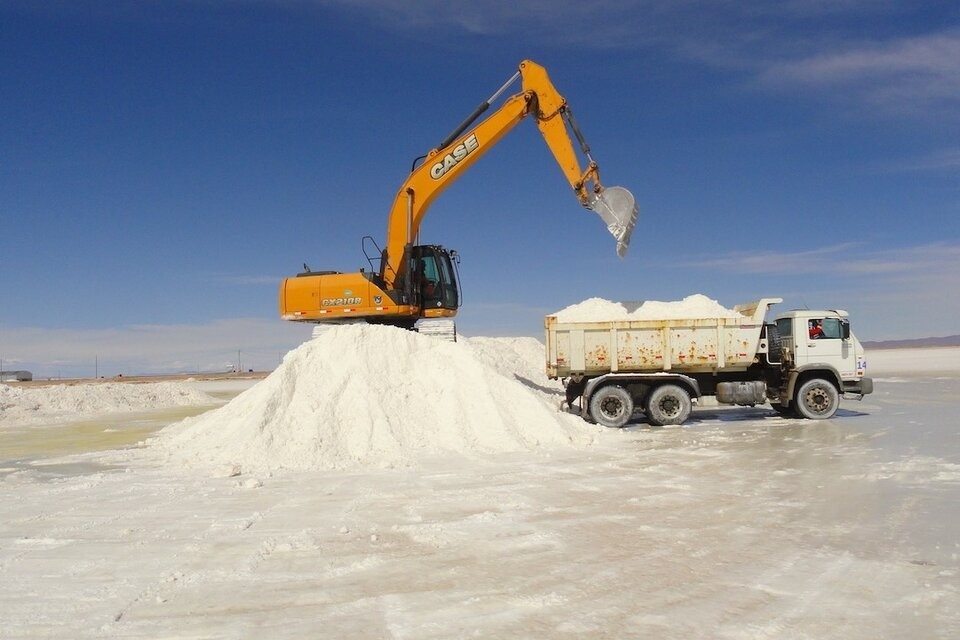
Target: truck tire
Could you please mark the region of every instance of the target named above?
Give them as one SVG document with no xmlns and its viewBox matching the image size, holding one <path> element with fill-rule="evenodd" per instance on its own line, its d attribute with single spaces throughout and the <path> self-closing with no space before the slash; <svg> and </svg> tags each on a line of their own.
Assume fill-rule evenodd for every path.
<svg viewBox="0 0 960 640">
<path fill-rule="evenodd" d="M 767 362 L 773 364 L 781 363 L 782 358 L 782 341 L 776 324 L 767 324 Z"/>
<path fill-rule="evenodd" d="M 839 394 L 835 386 L 827 380 L 819 378 L 813 378 L 803 383 L 796 392 L 794 406 L 799 416 L 810 419 L 830 419 L 836 412 L 839 405 Z"/>
<path fill-rule="evenodd" d="M 632 416 L 634 409 L 633 399 L 627 390 L 620 386 L 608 384 L 595 391 L 589 402 L 590 414 L 597 423 L 607 427 L 618 428 L 624 426 Z"/>
<path fill-rule="evenodd" d="M 662 385 L 657 387 L 649 394 L 646 404 L 646 413 L 650 424 L 657 426 L 682 424 L 690 415 L 692 408 L 692 403 L 689 393 L 681 387 L 676 385 Z"/>
</svg>

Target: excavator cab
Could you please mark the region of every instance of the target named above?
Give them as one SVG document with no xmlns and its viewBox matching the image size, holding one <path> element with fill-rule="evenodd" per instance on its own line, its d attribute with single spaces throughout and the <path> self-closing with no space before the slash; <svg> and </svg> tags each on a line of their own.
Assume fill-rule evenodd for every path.
<svg viewBox="0 0 960 640">
<path fill-rule="evenodd" d="M 413 288 L 414 304 L 422 309 L 422 317 L 444 317 L 452 315 L 460 305 L 460 296 L 456 273 L 455 263 L 456 253 L 437 245 L 420 245 L 412 247 L 410 271 L 413 275 Z"/>
<path fill-rule="evenodd" d="M 419 317 L 411 326 L 417 332 L 455 342 L 457 338 L 455 322 L 453 318 L 460 304 L 460 296 L 456 268 L 457 254 L 438 245 L 419 245 L 408 248 L 408 273 L 410 277 L 410 290 L 414 307 L 419 307 Z"/>
</svg>

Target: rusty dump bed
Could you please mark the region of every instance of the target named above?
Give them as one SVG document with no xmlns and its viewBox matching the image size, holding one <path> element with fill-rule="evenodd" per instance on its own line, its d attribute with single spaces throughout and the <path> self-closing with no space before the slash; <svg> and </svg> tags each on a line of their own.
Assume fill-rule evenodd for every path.
<svg viewBox="0 0 960 640">
<path fill-rule="evenodd" d="M 546 316 L 546 335 L 547 375 L 554 379 L 583 374 L 591 377 L 608 373 L 673 371 L 678 372 L 742 371 L 753 364 L 759 351 L 766 351 L 765 340 L 761 340 L 764 317 L 769 306 L 782 300 L 778 298 L 766 298 L 734 308 L 739 316 L 727 317 L 651 320 L 620 320 L 601 322 L 560 322 L 556 316 Z"/>
</svg>

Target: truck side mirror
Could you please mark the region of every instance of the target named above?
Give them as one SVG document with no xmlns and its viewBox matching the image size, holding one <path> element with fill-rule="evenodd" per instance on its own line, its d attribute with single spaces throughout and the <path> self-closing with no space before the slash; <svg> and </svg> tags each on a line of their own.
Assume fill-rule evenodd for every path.
<svg viewBox="0 0 960 640">
<path fill-rule="evenodd" d="M 849 339 L 851 335 L 850 324 L 848 320 L 841 320 L 841 327 L 842 337 L 845 341 Z"/>
</svg>

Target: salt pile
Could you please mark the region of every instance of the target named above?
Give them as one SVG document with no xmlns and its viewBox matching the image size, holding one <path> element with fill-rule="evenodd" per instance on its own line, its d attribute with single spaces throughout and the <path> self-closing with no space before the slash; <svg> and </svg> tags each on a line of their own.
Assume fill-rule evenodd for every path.
<svg viewBox="0 0 960 640">
<path fill-rule="evenodd" d="M 207 394 L 181 383 L 173 382 L 152 383 L 113 383 L 70 385 L 54 385 L 38 387 L 14 387 L 0 384 L 0 426 L 71 420 L 78 416 L 90 416 L 122 412 L 139 411 L 178 406 L 191 406 L 213 404 L 219 402 Z"/>
<path fill-rule="evenodd" d="M 367 325 L 336 326 L 290 352 L 271 375 L 223 407 L 164 429 L 152 443 L 161 454 L 190 465 L 238 466 L 245 472 L 261 473 L 282 469 L 334 469 L 409 465 L 421 456 L 448 453 L 469 455 L 586 445 L 592 441 L 595 429 L 580 419 L 557 411 L 557 399 L 518 378 L 510 366 L 494 366 L 497 348 L 480 341 L 451 343 L 391 327 Z"/>
<path fill-rule="evenodd" d="M 544 344 L 534 338 L 528 337 L 502 338 L 473 337 L 465 339 L 465 343 L 472 350 L 474 357 L 482 363 L 499 371 L 504 375 L 545 388 L 554 388 L 557 394 L 562 393 L 563 386 L 558 381 L 549 379 L 546 374 L 545 361 L 546 361 Z M 555 399 L 551 395 L 548 399 L 552 402 Z"/>
<path fill-rule="evenodd" d="M 716 301 L 702 294 L 693 294 L 679 301 L 666 302 L 656 301 L 646 301 L 631 313 L 624 304 L 599 298 L 591 298 L 568 307 L 553 314 L 561 322 L 599 322 L 625 320 L 650 320 L 699 319 L 720 317 L 729 318 L 739 318 L 743 315 L 724 307 Z"/>
</svg>

